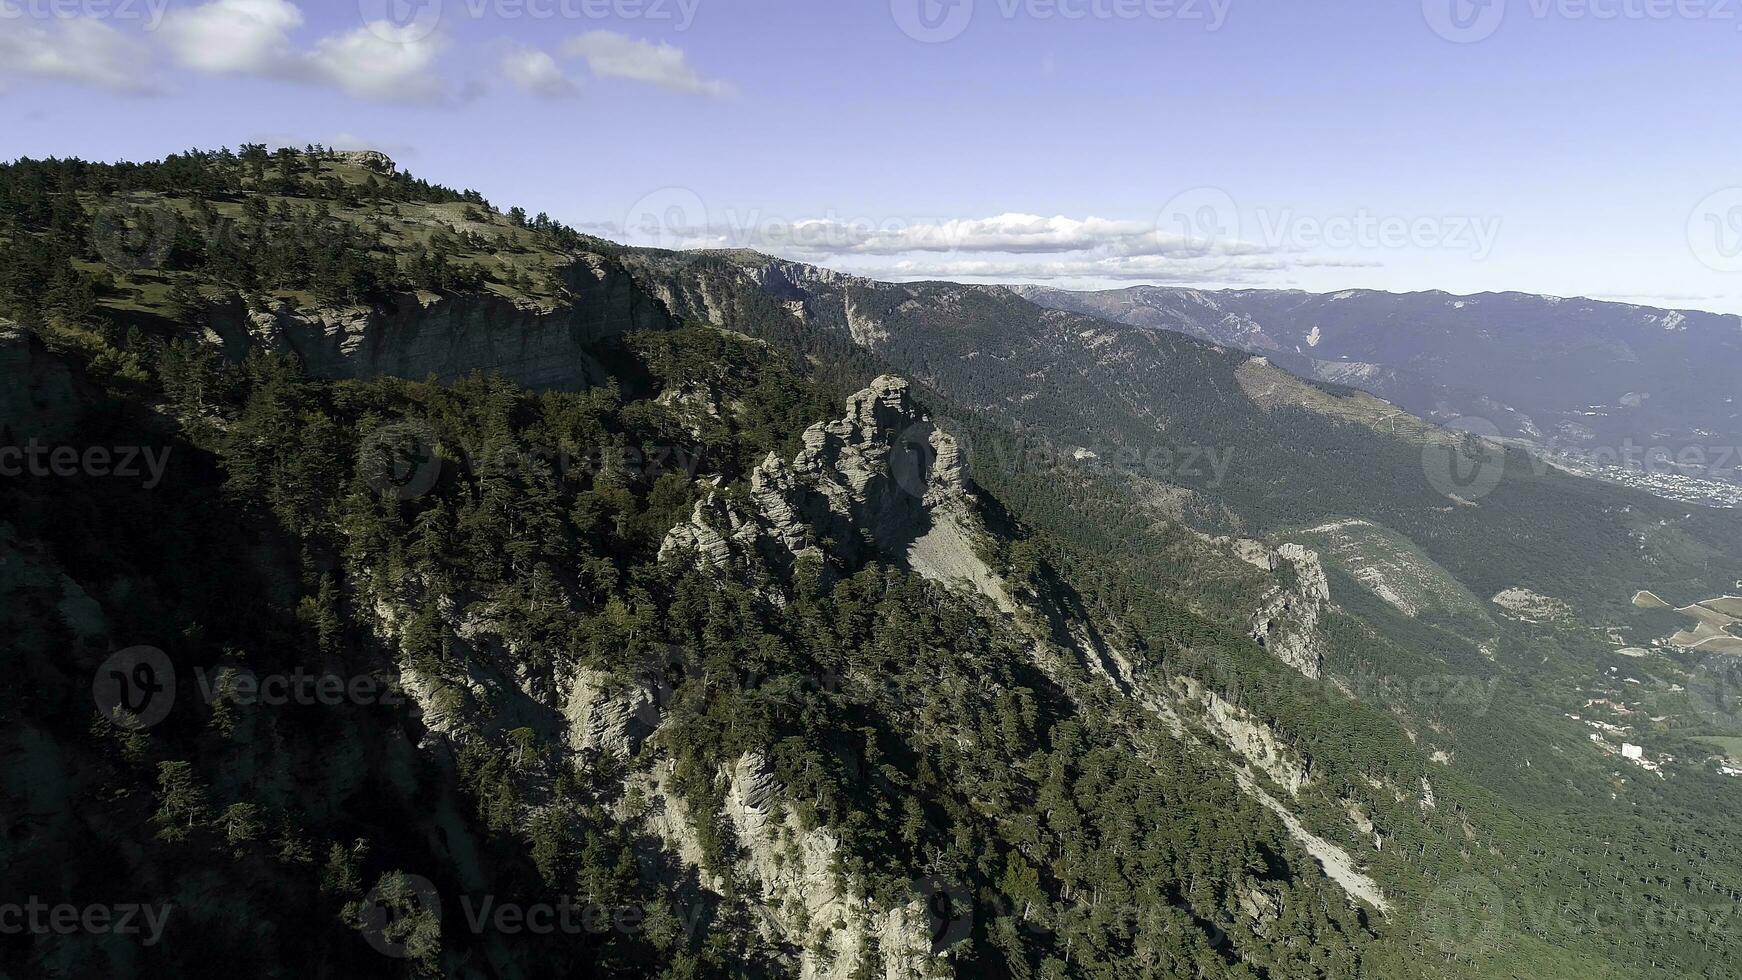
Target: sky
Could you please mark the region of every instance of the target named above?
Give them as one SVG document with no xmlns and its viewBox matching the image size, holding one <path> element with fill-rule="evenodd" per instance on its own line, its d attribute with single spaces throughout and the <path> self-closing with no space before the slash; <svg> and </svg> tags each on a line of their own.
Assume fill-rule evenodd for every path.
<svg viewBox="0 0 1742 980">
<path fill-rule="evenodd" d="M 634 245 L 749 248 L 883 279 L 934 278 L 1102 289 L 1127 285 L 1535 292 L 1742 314 L 1742 0 L 296 0 L 0 0 L 0 156 L 142 159 L 248 142 L 382 149 L 415 174 Z"/>
</svg>

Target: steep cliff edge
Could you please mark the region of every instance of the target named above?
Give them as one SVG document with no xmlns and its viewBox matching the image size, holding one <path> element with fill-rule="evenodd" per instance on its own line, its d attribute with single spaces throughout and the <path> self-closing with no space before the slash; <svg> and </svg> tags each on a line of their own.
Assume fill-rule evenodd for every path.
<svg viewBox="0 0 1742 980">
<path fill-rule="evenodd" d="M 557 273 L 567 295 L 552 307 L 487 291 L 450 294 L 404 294 L 374 306 L 339 309 L 300 308 L 276 299 L 257 309 L 236 300 L 213 309 L 207 338 L 221 343 L 227 356 L 236 361 L 254 349 L 295 353 L 311 377 L 333 380 L 387 376 L 419 381 L 432 376 L 447 383 L 477 371 L 496 372 L 528 388 L 576 390 L 604 381 L 607 375 L 590 346 L 629 331 L 669 328 L 673 322 L 664 305 L 641 289 L 613 258 L 584 252 Z"/>
</svg>

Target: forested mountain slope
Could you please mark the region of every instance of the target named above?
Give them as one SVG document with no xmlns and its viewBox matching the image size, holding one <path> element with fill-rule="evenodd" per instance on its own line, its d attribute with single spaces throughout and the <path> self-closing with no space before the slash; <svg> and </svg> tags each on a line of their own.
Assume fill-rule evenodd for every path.
<svg viewBox="0 0 1742 980">
<path fill-rule="evenodd" d="M 1037 308 L 1001 290 L 874 284 L 752 256 L 632 252 L 410 177 L 376 158 L 248 149 L 137 166 L 25 161 L 0 169 L 4 446 L 47 461 L 0 486 L 0 614 L 11 637 L 0 704 L 2 890 L 55 904 L 144 903 L 160 915 L 155 933 L 23 931 L 0 939 L 0 964 L 22 976 L 276 975 L 982 977 L 1721 977 L 1735 960 L 1736 935 L 1710 915 L 1742 890 L 1736 784 L 1699 759 L 1663 779 L 1620 771 L 1561 710 L 1564 677 L 1603 655 L 1581 633 L 1471 611 L 1451 586 L 1445 614 L 1409 615 L 1367 588 L 1331 531 L 1288 538 L 1330 517 L 1370 515 L 1422 546 L 1412 568 L 1478 585 L 1527 583 L 1582 607 L 1602 605 L 1551 563 L 1612 561 L 1543 515 L 1649 537 L 1602 572 L 1672 592 L 1710 586 L 1739 553 L 1718 524 L 1550 474 L 1513 479 L 1465 507 L 1422 476 L 1423 447 L 1466 448 L 1348 393 L 1307 386 L 1232 351 Z M 1227 450 L 1192 466 L 1101 466 L 1125 445 Z M 1516 557 L 1486 580 L 1473 571 L 1485 541 L 1509 540 Z M 94 446 L 146 460 L 135 475 L 95 463 Z"/>
</svg>

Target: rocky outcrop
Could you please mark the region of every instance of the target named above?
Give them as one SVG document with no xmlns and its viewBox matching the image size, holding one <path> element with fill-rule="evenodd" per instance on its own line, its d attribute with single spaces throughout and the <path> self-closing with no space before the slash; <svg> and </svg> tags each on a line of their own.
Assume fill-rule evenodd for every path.
<svg viewBox="0 0 1742 980">
<path fill-rule="evenodd" d="M 586 253 L 561 272 L 571 300 L 551 309 L 484 292 L 433 297 L 402 295 L 389 304 L 343 309 L 300 309 L 279 300 L 262 309 L 234 303 L 214 309 L 210 329 L 229 357 L 235 360 L 256 349 L 295 353 L 311 378 L 363 379 L 381 376 L 452 381 L 477 371 L 494 372 L 530 388 L 575 390 L 603 381 L 606 373 L 587 348 L 595 342 L 634 330 L 666 328 L 672 322 L 664 307 L 641 289 L 613 259 Z"/>
<path fill-rule="evenodd" d="M 1330 606 L 1329 584 L 1319 554 L 1292 542 L 1274 550 L 1246 548 L 1237 552 L 1244 560 L 1272 572 L 1282 572 L 1290 579 L 1270 590 L 1251 621 L 1250 636 L 1280 661 L 1312 679 L 1322 678 L 1324 668 L 1324 647 L 1318 628 L 1321 615 Z"/>
<path fill-rule="evenodd" d="M 397 171 L 397 164 L 385 153 L 375 150 L 363 149 L 361 150 L 341 150 L 333 151 L 332 156 L 335 161 L 341 164 L 361 167 L 382 174 L 391 174 Z"/>
<path fill-rule="evenodd" d="M 568 724 L 567 743 L 575 751 L 597 751 L 621 758 L 633 757 L 658 725 L 666 693 L 654 685 L 619 682 L 606 672 L 580 667 L 570 680 L 564 700 L 564 717 Z"/>
<path fill-rule="evenodd" d="M 803 435 L 803 449 L 789 462 L 772 453 L 751 473 L 748 494 L 737 499 L 718 491 L 697 504 L 690 520 L 671 530 L 662 546 L 662 556 L 692 549 L 706 566 L 729 569 L 752 579 L 765 574 L 787 577 L 802 559 L 815 560 L 825 572 L 843 571 L 874 557 L 902 559 L 921 574 L 939 581 L 966 581 L 976 590 L 1001 599 L 1003 588 L 973 549 L 973 500 L 962 451 L 954 438 L 936 427 L 915 403 L 907 381 L 885 375 L 848 399 L 844 418 L 813 425 Z"/>
</svg>

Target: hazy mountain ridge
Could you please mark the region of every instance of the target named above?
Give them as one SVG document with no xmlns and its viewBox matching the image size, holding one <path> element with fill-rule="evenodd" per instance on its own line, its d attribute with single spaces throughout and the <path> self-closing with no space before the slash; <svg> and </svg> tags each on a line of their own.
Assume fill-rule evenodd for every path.
<svg viewBox="0 0 1742 980">
<path fill-rule="evenodd" d="M 1742 384 L 1726 366 L 1742 358 L 1742 317 L 1518 293 L 1457 296 L 1442 292 L 1394 294 L 1364 289 L 1326 294 L 1260 290 L 1205 291 L 1146 286 L 1100 292 L 1077 292 L 1021 285 L 1012 290 L 1042 305 L 1100 315 L 1136 326 L 1173 330 L 1269 355 L 1296 372 L 1373 391 L 1424 417 L 1446 420 L 1465 416 L 1494 424 L 1497 433 L 1575 450 L 1602 448 L 1699 445 L 1711 448 L 1742 445 Z"/>
</svg>

